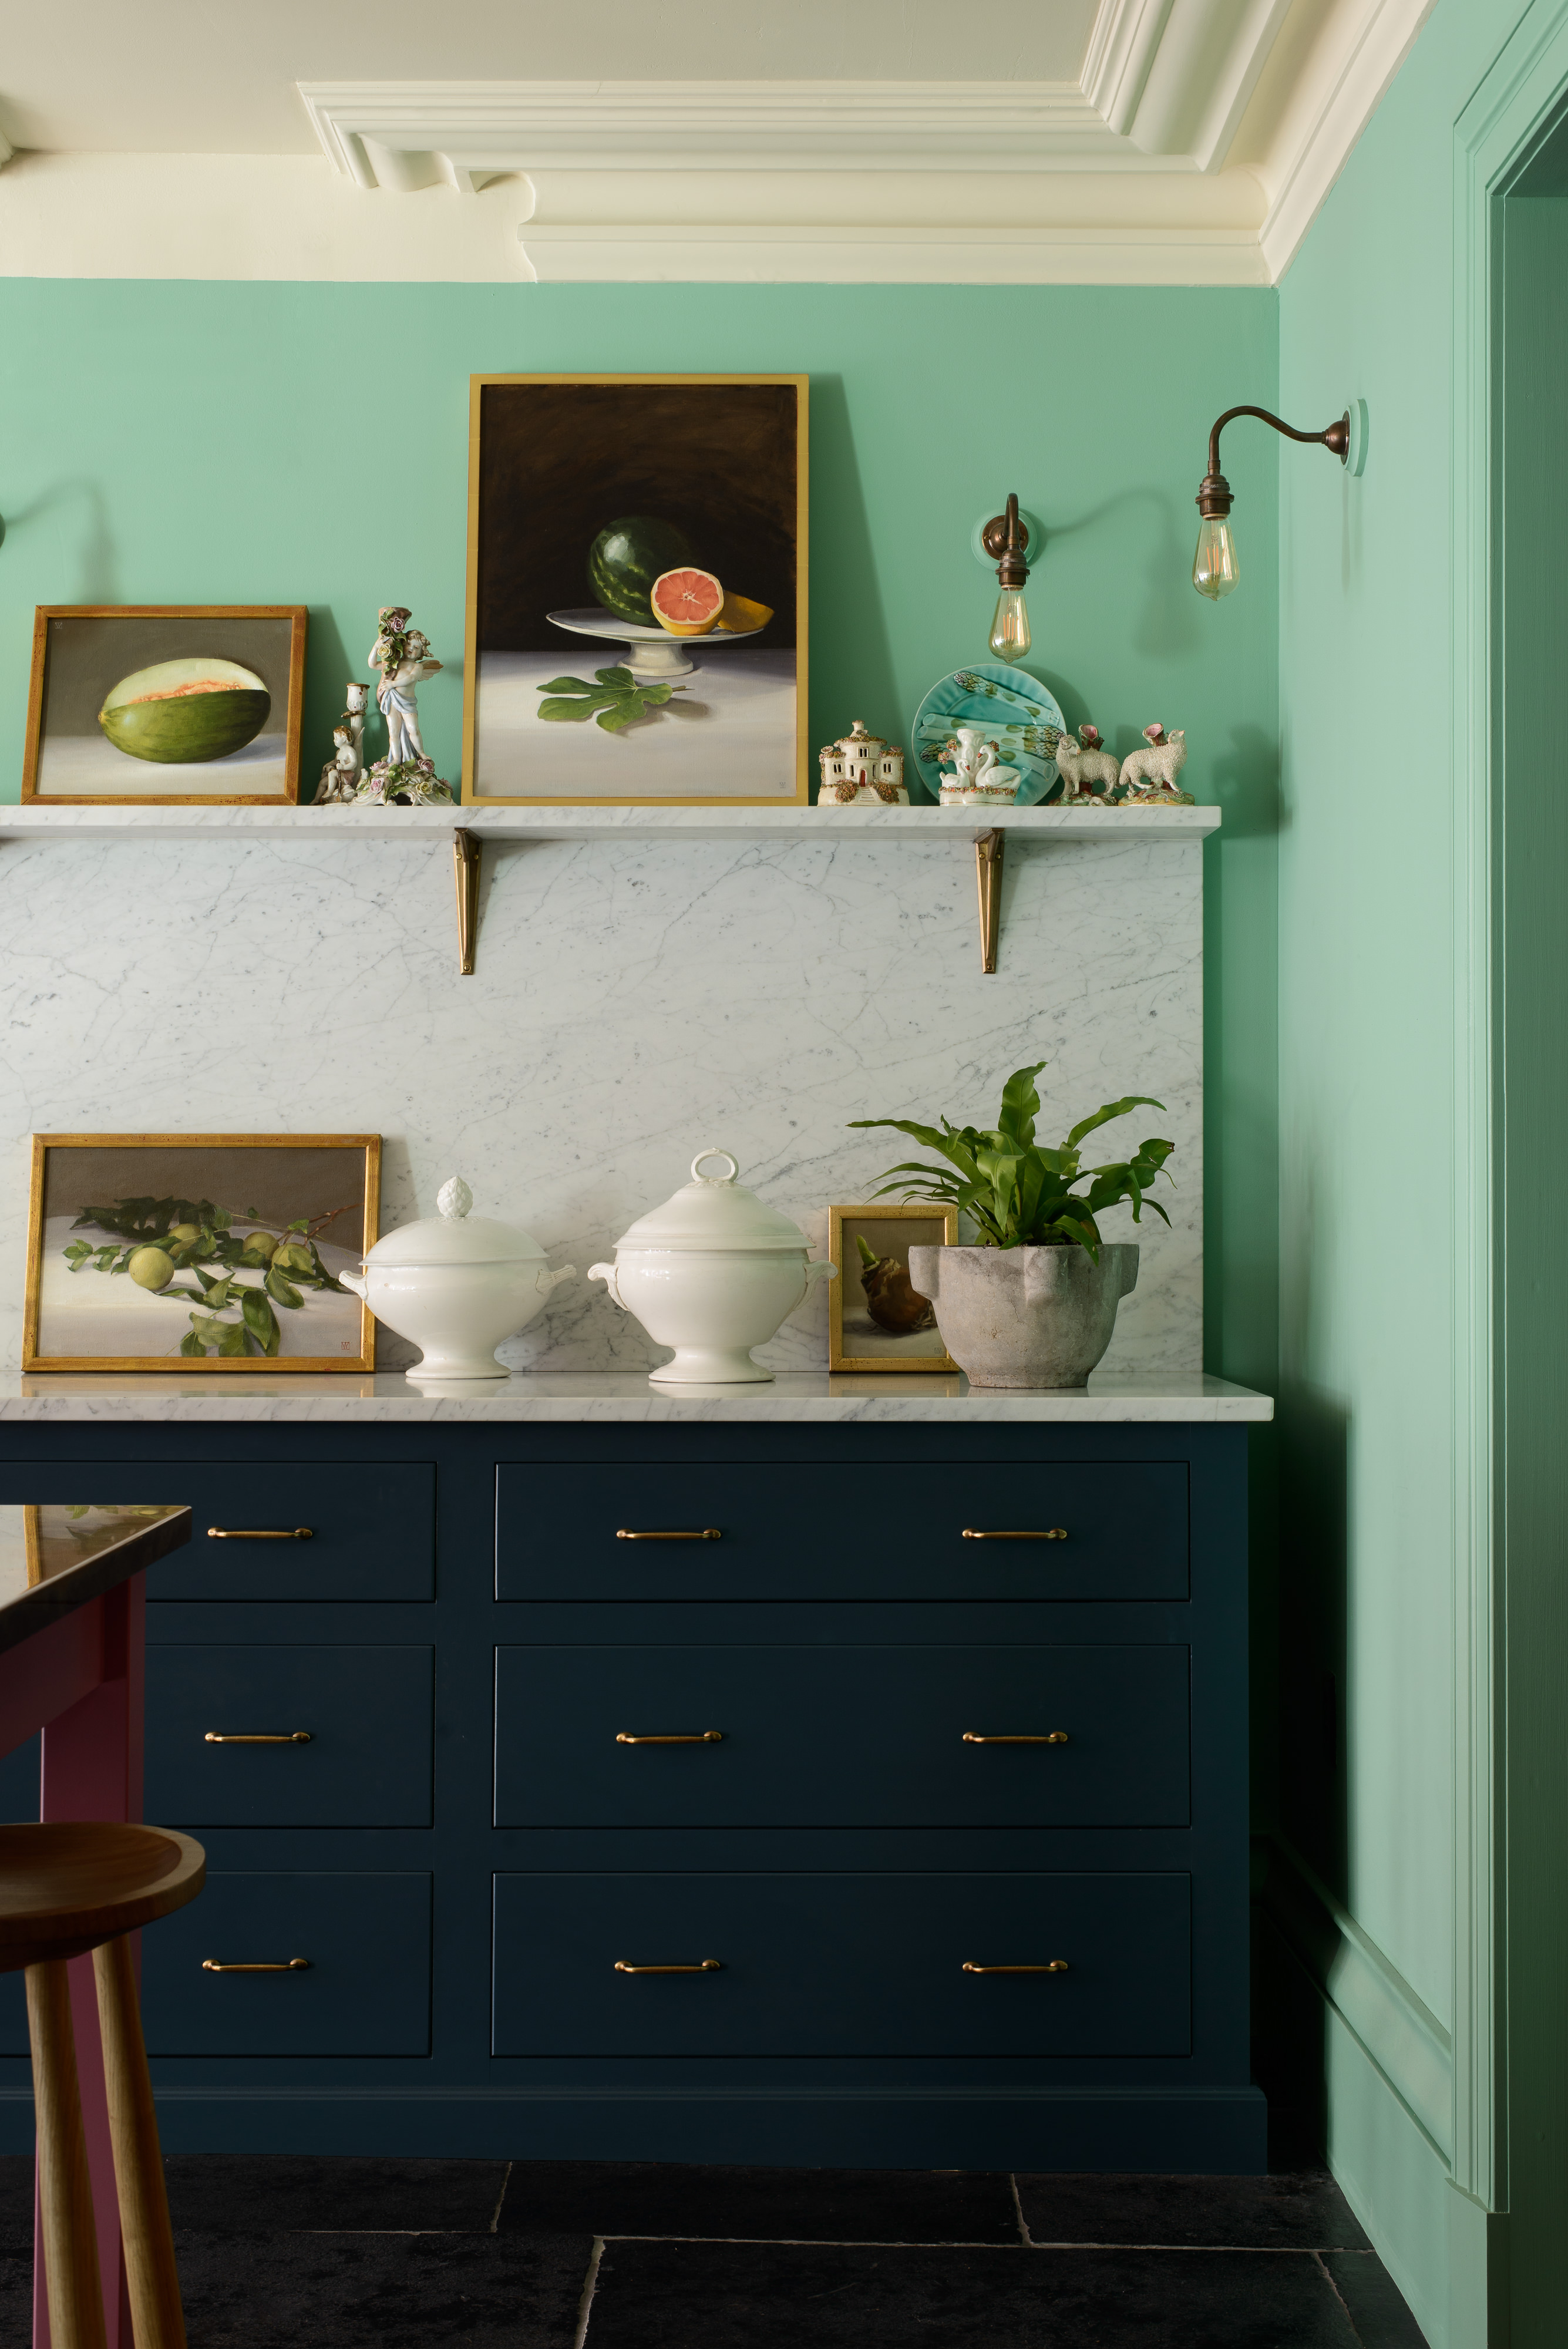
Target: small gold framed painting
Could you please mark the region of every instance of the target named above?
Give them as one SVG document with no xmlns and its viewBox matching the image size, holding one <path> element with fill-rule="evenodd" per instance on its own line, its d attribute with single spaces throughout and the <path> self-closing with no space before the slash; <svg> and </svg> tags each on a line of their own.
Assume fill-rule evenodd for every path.
<svg viewBox="0 0 1568 2349">
<path fill-rule="evenodd" d="M 21 800 L 71 805 L 296 804 L 307 613 L 303 606 L 69 606 L 36 608 Z"/>
<path fill-rule="evenodd" d="M 957 1245 L 958 1208 L 876 1204 L 830 1206 L 829 1257 L 839 1268 L 839 1278 L 828 1284 L 830 1303 L 829 1371 L 953 1373 L 960 1368 L 946 1351 L 930 1303 L 910 1285 L 908 1251 L 914 1245 Z"/>
<path fill-rule="evenodd" d="M 374 1370 L 374 1324 L 369 1310 L 341 1276 L 357 1273 L 378 1236 L 380 1137 L 372 1135 L 48 1134 L 34 1135 L 22 1369 L 32 1371 L 174 1371 L 286 1373 Z"/>
</svg>

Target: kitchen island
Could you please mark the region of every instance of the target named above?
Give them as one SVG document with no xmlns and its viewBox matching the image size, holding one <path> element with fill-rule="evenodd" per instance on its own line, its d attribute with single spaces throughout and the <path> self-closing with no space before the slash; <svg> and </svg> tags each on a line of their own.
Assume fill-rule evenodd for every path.
<svg viewBox="0 0 1568 2349">
<path fill-rule="evenodd" d="M 522 1375 L 444 1395 L 402 1378 L 34 1377 L 0 1384 L 0 1499 L 190 1503 L 195 1537 L 150 1576 L 147 1816 L 195 1832 L 210 1853 L 204 1899 L 148 1940 L 144 2011 L 168 2150 L 385 2152 L 957 2167 L 1246 2170 L 1262 2166 L 1264 2115 L 1247 2055 L 1246 1440 L 1270 1401 L 1217 1380 L 972 1393 L 961 1379 L 793 1374 L 751 1389 L 663 1390 L 635 1374 Z M 26 2064 L 6 2042 L 0 2074 L 5 2143 L 26 2142 Z M 209 1955 L 264 1971 L 203 1972 Z"/>
</svg>

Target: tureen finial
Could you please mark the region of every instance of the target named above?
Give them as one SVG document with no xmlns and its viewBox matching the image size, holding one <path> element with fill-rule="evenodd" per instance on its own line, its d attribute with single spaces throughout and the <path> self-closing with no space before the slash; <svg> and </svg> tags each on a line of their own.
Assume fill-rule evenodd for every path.
<svg viewBox="0 0 1568 2349">
<path fill-rule="evenodd" d="M 472 1206 L 472 1195 L 468 1185 L 460 1176 L 453 1176 L 438 1192 L 437 1203 L 438 1210 L 443 1218 L 455 1221 L 467 1216 Z"/>
</svg>

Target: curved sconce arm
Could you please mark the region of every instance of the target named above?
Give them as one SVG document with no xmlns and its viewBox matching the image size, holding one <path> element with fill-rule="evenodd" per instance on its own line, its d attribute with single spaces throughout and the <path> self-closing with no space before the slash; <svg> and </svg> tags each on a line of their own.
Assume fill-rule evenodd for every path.
<svg viewBox="0 0 1568 2349">
<path fill-rule="evenodd" d="M 1229 519 L 1234 501 L 1231 486 L 1220 471 L 1220 442 L 1223 428 L 1236 418 L 1250 417 L 1262 421 L 1282 436 L 1299 443 L 1324 445 L 1345 465 L 1351 454 L 1352 418 L 1348 409 L 1329 428 L 1314 432 L 1297 429 L 1272 412 L 1253 405 L 1240 405 L 1221 413 L 1210 430 L 1207 472 L 1195 497 L 1201 519 L 1192 573 L 1194 588 L 1214 602 L 1231 593 L 1241 577 L 1236 548 Z"/>
</svg>

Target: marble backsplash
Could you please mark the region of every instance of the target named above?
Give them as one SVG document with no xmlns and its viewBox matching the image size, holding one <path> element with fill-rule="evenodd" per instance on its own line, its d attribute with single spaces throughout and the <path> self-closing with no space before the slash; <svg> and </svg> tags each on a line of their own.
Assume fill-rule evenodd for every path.
<svg viewBox="0 0 1568 2349">
<path fill-rule="evenodd" d="M 899 1135 L 848 1133 L 846 1120 L 876 1114 L 989 1122 L 1007 1072 L 1044 1057 L 1042 1132 L 1052 1139 L 1107 1097 L 1147 1092 L 1166 1103 L 1095 1138 L 1108 1157 L 1147 1131 L 1174 1139 L 1171 1231 L 1146 1216 L 1141 1282 L 1123 1305 L 1106 1373 L 1151 1378 L 1191 1371 L 1201 1361 L 1201 844 L 1196 840 L 1010 843 L 998 973 L 980 972 L 973 854 L 966 841 L 834 840 L 830 818 L 801 842 L 541 842 L 487 845 L 476 974 L 458 977 L 450 843 L 295 837 L 12 843 L 0 847 L 1 1045 L 0 1368 L 18 1363 L 32 1132 L 379 1132 L 383 1135 L 382 1229 L 431 1214 L 439 1184 L 461 1172 L 481 1212 L 521 1224 L 578 1274 L 503 1356 L 519 1369 L 644 1370 L 664 1357 L 584 1274 L 631 1220 L 681 1184 L 700 1145 L 732 1150 L 745 1182 L 799 1221 L 821 1252 L 830 1203 L 865 1201 L 885 1165 L 916 1153 Z M 775 1369 L 815 1370 L 827 1358 L 824 1283 L 760 1357 Z M 377 1360 L 397 1369 L 413 1351 L 382 1330 Z M 1116 1210 L 1107 1233 L 1135 1237 L 1127 1210 Z"/>
</svg>

